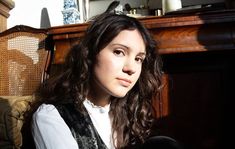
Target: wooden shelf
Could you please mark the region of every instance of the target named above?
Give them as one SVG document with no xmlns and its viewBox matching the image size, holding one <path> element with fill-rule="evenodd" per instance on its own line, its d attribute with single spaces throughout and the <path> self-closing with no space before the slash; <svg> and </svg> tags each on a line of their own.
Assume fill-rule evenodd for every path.
<svg viewBox="0 0 235 149">
<path fill-rule="evenodd" d="M 222 11 L 207 12 L 196 14 L 173 15 L 165 16 L 160 17 L 156 16 L 141 18 L 138 19 L 147 27 L 154 37 L 157 42 L 158 48 L 161 54 L 183 53 L 188 52 L 199 52 L 219 50 L 230 50 L 235 49 L 234 41 L 235 39 L 234 33 L 235 27 L 235 10 L 220 10 Z M 53 27 L 49 29 L 49 33 L 54 39 L 56 48 L 55 59 L 54 63 L 56 64 L 63 63 L 65 57 L 68 51 L 74 43 L 78 43 L 80 39 L 83 35 L 88 25 L 89 24 L 85 23 L 81 24 L 66 25 Z"/>
</svg>

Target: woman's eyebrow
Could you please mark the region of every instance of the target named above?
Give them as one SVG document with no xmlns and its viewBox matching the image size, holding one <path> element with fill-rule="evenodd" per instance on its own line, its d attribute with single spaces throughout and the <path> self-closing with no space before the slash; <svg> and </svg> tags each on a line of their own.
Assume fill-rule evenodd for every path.
<svg viewBox="0 0 235 149">
<path fill-rule="evenodd" d="M 137 54 L 140 56 L 146 56 L 146 52 L 141 52 Z"/>
<path fill-rule="evenodd" d="M 127 46 L 119 43 L 114 43 L 110 45 L 115 46 L 121 46 L 127 49 L 131 49 Z"/>
<path fill-rule="evenodd" d="M 118 43 L 114 43 L 110 45 L 113 46 L 120 46 L 125 48 L 126 49 L 131 49 L 131 48 L 125 45 Z M 146 56 L 146 52 L 139 52 L 138 55 L 141 56 Z"/>
<path fill-rule="evenodd" d="M 127 49 L 132 49 L 126 45 L 118 43 L 114 43 L 110 45 L 115 46 L 121 46 Z M 146 52 L 145 52 L 141 52 L 139 53 L 146 54 Z"/>
</svg>

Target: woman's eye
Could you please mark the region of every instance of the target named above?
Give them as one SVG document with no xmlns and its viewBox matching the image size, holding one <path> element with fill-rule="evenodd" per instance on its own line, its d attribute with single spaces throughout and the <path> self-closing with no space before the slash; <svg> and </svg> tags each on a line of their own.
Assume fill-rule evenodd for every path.
<svg viewBox="0 0 235 149">
<path fill-rule="evenodd" d="M 118 56 L 124 56 L 125 54 L 123 51 L 119 50 L 114 50 L 114 54 Z"/>
<path fill-rule="evenodd" d="M 144 60 L 145 59 L 141 57 L 137 57 L 135 60 L 138 62 L 142 63 Z"/>
</svg>

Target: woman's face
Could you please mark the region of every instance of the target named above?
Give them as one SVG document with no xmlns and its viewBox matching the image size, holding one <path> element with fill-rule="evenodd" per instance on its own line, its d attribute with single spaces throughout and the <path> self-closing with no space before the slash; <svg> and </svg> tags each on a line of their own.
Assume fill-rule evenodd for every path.
<svg viewBox="0 0 235 149">
<path fill-rule="evenodd" d="M 107 96 L 124 97 L 129 90 L 134 86 L 138 79 L 140 75 L 142 67 L 142 63 L 145 58 L 146 53 L 145 49 L 145 45 L 142 37 L 137 30 L 123 30 L 103 49 L 99 53 L 96 58 L 96 62 L 94 66 L 94 82 L 91 83 L 93 87 L 92 92 L 96 92 L 96 96 L 103 98 L 103 96 Z"/>
</svg>

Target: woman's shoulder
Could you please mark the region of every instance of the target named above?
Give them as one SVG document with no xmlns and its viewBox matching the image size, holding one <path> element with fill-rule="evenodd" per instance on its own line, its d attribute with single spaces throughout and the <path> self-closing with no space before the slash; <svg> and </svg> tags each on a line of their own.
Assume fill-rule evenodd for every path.
<svg viewBox="0 0 235 149">
<path fill-rule="evenodd" d="M 76 141 L 72 135 L 70 130 L 69 128 L 63 119 L 60 115 L 55 105 L 49 104 L 43 104 L 38 107 L 38 108 L 33 114 L 31 126 L 32 132 L 33 137 L 36 143 L 37 148 L 58 148 L 63 149 L 67 148 L 72 149 L 78 149 L 78 146 Z"/>
<path fill-rule="evenodd" d="M 41 104 L 35 112 L 34 111 L 33 118 L 39 119 L 37 118 L 50 117 L 55 117 L 53 118 L 57 117 L 60 117 L 60 115 L 58 111 L 54 105 L 50 104 Z"/>
<path fill-rule="evenodd" d="M 36 113 L 47 112 L 53 112 L 51 111 L 56 110 L 54 105 L 52 104 L 44 104 L 44 103 L 40 105 L 36 111 Z"/>
</svg>

